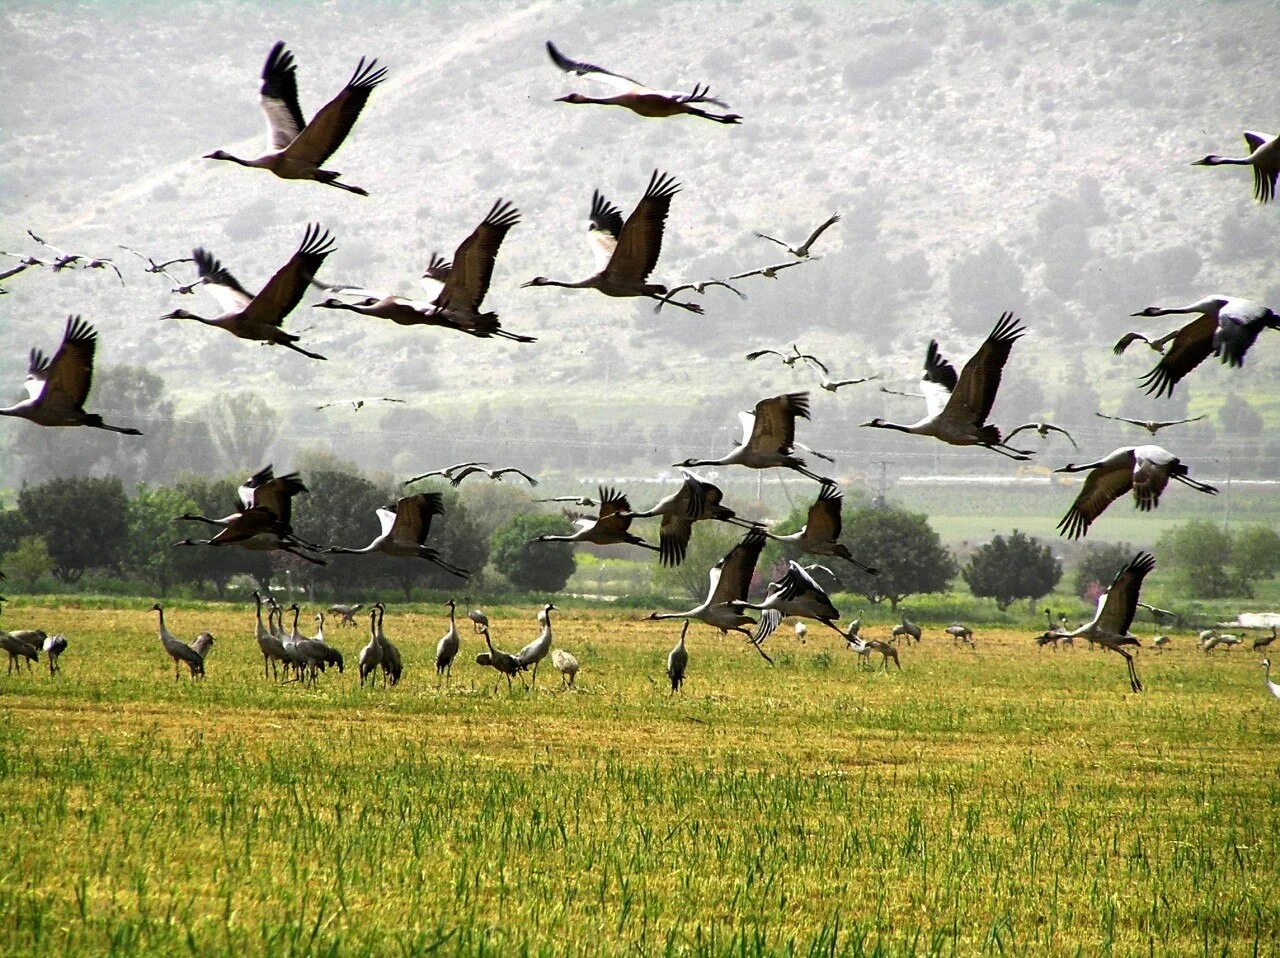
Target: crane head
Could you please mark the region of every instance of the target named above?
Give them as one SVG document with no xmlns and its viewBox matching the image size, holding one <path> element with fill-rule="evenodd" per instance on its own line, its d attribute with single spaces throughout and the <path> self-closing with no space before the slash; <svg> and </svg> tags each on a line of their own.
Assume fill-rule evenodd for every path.
<svg viewBox="0 0 1280 958">
<path fill-rule="evenodd" d="M 521 285 L 521 288 L 550 285 L 550 281 L 548 278 L 541 276 L 537 276 L 531 280 Z"/>
<path fill-rule="evenodd" d="M 561 102 L 579 104 L 589 102 L 583 94 L 577 93 L 572 93 L 556 98 L 555 102 Z"/>
<path fill-rule="evenodd" d="M 1133 317 L 1152 317 L 1159 316 L 1158 308 L 1153 306 L 1148 306 L 1139 311 L 1129 314 Z"/>
</svg>

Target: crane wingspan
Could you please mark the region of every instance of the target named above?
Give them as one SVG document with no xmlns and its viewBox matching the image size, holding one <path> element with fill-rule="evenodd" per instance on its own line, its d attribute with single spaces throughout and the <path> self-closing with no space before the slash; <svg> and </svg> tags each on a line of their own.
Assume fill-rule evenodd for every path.
<svg viewBox="0 0 1280 958">
<path fill-rule="evenodd" d="M 1133 489 L 1133 470 L 1131 462 L 1127 460 L 1109 468 L 1098 468 L 1091 471 L 1071 508 L 1057 526 L 1058 532 L 1070 539 L 1080 538 L 1086 535 L 1089 527 L 1113 502 Z"/>
<path fill-rule="evenodd" d="M 201 284 L 215 300 L 225 313 L 239 312 L 247 307 L 254 298 L 224 266 L 206 249 L 200 247 L 193 250 L 193 257 Z"/>
<path fill-rule="evenodd" d="M 983 425 L 990 414 L 1000 385 L 1003 369 L 1010 355 L 1012 347 L 1025 331 L 1013 314 L 1006 312 L 980 347 L 964 366 L 945 408 L 946 414 L 961 416 L 979 426 Z"/>
<path fill-rule="evenodd" d="M 299 105 L 296 76 L 296 63 L 293 55 L 286 47 L 284 41 L 277 41 L 273 46 L 264 65 L 261 77 L 263 82 L 260 91 L 260 104 L 267 121 L 272 148 L 276 150 L 283 150 L 298 137 L 307 124 Z"/>
<path fill-rule="evenodd" d="M 313 117 L 288 148 L 290 154 L 319 167 L 343 144 L 373 91 L 386 77 L 386 68 L 377 68 L 376 58 L 366 63 L 362 57 L 347 85 Z"/>
<path fill-rule="evenodd" d="M 1120 636 L 1127 635 L 1135 614 L 1143 580 L 1155 567 L 1155 559 L 1151 554 L 1140 552 L 1118 573 L 1106 595 L 1096 620 L 1099 628 L 1109 634 Z"/>
<path fill-rule="evenodd" d="M 618 239 L 618 245 L 605 271 L 626 284 L 637 284 L 645 282 L 655 267 L 661 252 L 664 229 L 672 198 L 680 191 L 680 186 L 673 177 L 655 170 L 644 195 L 624 224 Z"/>
<path fill-rule="evenodd" d="M 308 286 L 325 259 L 335 248 L 331 234 L 317 223 L 308 228 L 298 249 L 284 266 L 278 270 L 244 312 L 245 319 L 250 322 L 280 327 L 284 319 L 300 302 Z"/>
<path fill-rule="evenodd" d="M 809 419 L 809 402 L 807 393 L 794 393 L 760 400 L 754 408 L 754 422 L 750 437 L 750 444 L 765 451 L 789 453 L 795 446 L 795 419 L 800 418 Z"/>
<path fill-rule="evenodd" d="M 1151 395 L 1159 397 L 1172 394 L 1177 383 L 1213 353 L 1215 336 L 1219 325 L 1217 318 L 1212 315 L 1203 315 L 1185 326 L 1176 333 L 1166 354 L 1152 370 L 1139 380 L 1139 384 Z"/>
<path fill-rule="evenodd" d="M 519 214 L 510 201 L 499 199 L 494 204 L 484 219 L 457 248 L 443 288 L 434 303 L 438 307 L 476 313 L 489 288 L 497 254 L 508 231 L 519 222 Z"/>
<path fill-rule="evenodd" d="M 67 319 L 63 341 L 43 371 L 45 384 L 42 393 L 43 400 L 47 402 L 56 397 L 60 403 L 74 409 L 81 408 L 92 384 L 93 366 L 97 332 L 78 316 L 72 316 Z"/>
<path fill-rule="evenodd" d="M 546 48 L 552 61 L 560 70 L 580 76 L 588 77 L 619 86 L 618 80 L 629 86 L 644 87 L 640 82 L 584 61 L 576 61 L 562 54 L 551 41 L 546 41 Z"/>
</svg>

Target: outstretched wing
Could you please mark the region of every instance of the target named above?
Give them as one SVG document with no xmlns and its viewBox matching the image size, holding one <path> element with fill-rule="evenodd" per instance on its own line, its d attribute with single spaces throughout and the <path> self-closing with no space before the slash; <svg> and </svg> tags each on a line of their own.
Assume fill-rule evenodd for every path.
<svg viewBox="0 0 1280 958">
<path fill-rule="evenodd" d="M 839 539 L 842 529 L 841 511 L 843 504 L 843 496 L 834 484 L 823 484 L 817 499 L 809 509 L 807 520 L 807 531 L 810 537 L 827 542 L 834 542 Z"/>
<path fill-rule="evenodd" d="M 614 86 L 628 88 L 645 86 L 638 81 L 613 72 L 599 66 L 583 61 L 577 61 L 563 55 L 551 41 L 546 41 L 546 48 L 553 63 L 560 69 L 569 73 L 602 81 Z"/>
<path fill-rule="evenodd" d="M 298 249 L 289 260 L 272 278 L 244 311 L 244 318 L 248 322 L 279 327 L 285 318 L 300 302 L 308 286 L 327 256 L 333 252 L 335 247 L 330 233 L 318 224 L 312 224 L 308 228 Z"/>
<path fill-rule="evenodd" d="M 721 559 L 717 566 L 719 573 L 718 577 L 712 571 L 712 576 L 715 580 L 710 598 L 711 607 L 746 599 L 757 562 L 766 542 L 763 532 L 753 529 Z"/>
<path fill-rule="evenodd" d="M 1155 558 L 1151 554 L 1140 552 L 1118 573 L 1106 595 L 1097 620 L 1098 627 L 1108 633 L 1121 636 L 1126 635 L 1133 621 L 1143 580 L 1155 568 Z"/>
<path fill-rule="evenodd" d="M 838 213 L 832 215 L 829 219 L 817 227 L 810 235 L 803 245 L 803 249 L 808 250 L 817 239 L 831 226 L 840 221 L 841 217 Z"/>
<path fill-rule="evenodd" d="M 366 63 L 362 57 L 346 86 L 314 116 L 288 147 L 290 155 L 319 167 L 339 148 L 352 129 L 374 88 L 386 78 L 386 68 L 377 68 L 376 58 Z"/>
<path fill-rule="evenodd" d="M 1127 458 L 1111 466 L 1100 467 L 1091 471 L 1071 508 L 1057 526 L 1059 533 L 1070 539 L 1080 538 L 1087 534 L 1088 528 L 1111 504 L 1133 488 L 1133 467 Z"/>
<path fill-rule="evenodd" d="M 1006 312 L 1001 317 L 996 326 L 976 352 L 965 365 L 946 405 L 944 414 L 982 425 L 990 414 L 1001 380 L 1003 369 L 1010 355 L 1013 344 L 1024 334 L 1025 330 L 1011 312 Z"/>
<path fill-rule="evenodd" d="M 1211 314 L 1201 316 L 1180 329 L 1174 337 L 1168 351 L 1159 363 L 1139 381 L 1149 395 L 1162 396 L 1171 395 L 1177 383 L 1212 354 L 1214 347 L 1215 334 L 1218 328 L 1218 319 Z"/>
<path fill-rule="evenodd" d="M 44 402 L 56 401 L 60 405 L 75 409 L 81 409 L 92 384 L 94 358 L 97 332 L 78 316 L 72 316 L 67 319 L 63 341 L 43 371 L 45 384 L 41 395 Z"/>
<path fill-rule="evenodd" d="M 206 249 L 200 247 L 193 250 L 193 257 L 201 284 L 213 297 L 224 313 L 238 312 L 246 308 L 254 298 L 224 266 Z"/>
<path fill-rule="evenodd" d="M 655 170 L 644 195 L 622 228 L 617 247 L 605 271 L 623 283 L 636 284 L 645 282 L 654 268 L 660 255 L 666 220 L 672 199 L 681 189 L 673 177 Z"/>
<path fill-rule="evenodd" d="M 749 444 L 764 451 L 789 453 L 795 446 L 795 419 L 801 418 L 809 419 L 809 402 L 807 393 L 792 393 L 765 399 L 758 402 L 754 409 L 754 423 Z"/>
<path fill-rule="evenodd" d="M 455 252 L 452 265 L 444 282 L 444 287 L 433 303 L 438 307 L 473 313 L 477 311 L 489 288 L 497 253 L 508 231 L 519 222 L 519 213 L 510 202 L 499 199 L 493 205 L 484 219 L 462 243 Z"/>
<path fill-rule="evenodd" d="M 598 273 L 606 269 L 618 245 L 618 239 L 624 226 L 624 222 L 620 208 L 609 202 L 599 191 L 593 191 L 588 238 Z"/>
<path fill-rule="evenodd" d="M 442 493 L 421 493 L 399 499 L 395 506 L 395 519 L 392 529 L 392 537 L 399 541 L 422 545 L 428 537 L 432 518 L 444 512 Z"/>
<path fill-rule="evenodd" d="M 295 140 L 307 125 L 299 104 L 296 77 L 296 63 L 293 55 L 286 47 L 283 41 L 277 41 L 270 50 L 261 75 L 260 104 L 266 118 L 273 150 L 282 150 Z"/>
<path fill-rule="evenodd" d="M 937 416 L 947 405 L 959 379 L 954 366 L 942 357 L 936 340 L 931 340 L 927 349 L 921 383 L 921 389 L 926 402 L 927 413 L 931 416 Z"/>
</svg>

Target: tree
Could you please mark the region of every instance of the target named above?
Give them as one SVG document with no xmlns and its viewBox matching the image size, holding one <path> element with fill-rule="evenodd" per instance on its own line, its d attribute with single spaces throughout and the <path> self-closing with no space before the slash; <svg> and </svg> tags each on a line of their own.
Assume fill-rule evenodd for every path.
<svg viewBox="0 0 1280 958">
<path fill-rule="evenodd" d="M 874 576 L 852 568 L 840 576 L 851 588 L 876 605 L 888 598 L 894 611 L 907 595 L 946 590 L 957 573 L 956 563 L 925 516 L 885 505 L 864 507 L 851 511 L 845 518 L 845 533 L 849 541 L 857 544 L 857 554 L 879 569 L 879 575 Z"/>
<path fill-rule="evenodd" d="M 170 586 L 182 579 L 189 568 L 184 568 L 179 549 L 173 545 L 176 540 L 174 519 L 178 515 L 198 510 L 197 503 L 176 489 L 141 485 L 128 505 L 128 544 L 126 553 L 127 569 L 157 585 L 161 595 L 166 594 Z"/>
<path fill-rule="evenodd" d="M 53 562 L 44 539 L 38 536 L 28 536 L 20 539 L 13 550 L 5 554 L 2 561 L 9 577 L 26 588 L 31 588 L 51 573 Z"/>
<path fill-rule="evenodd" d="M 1280 534 L 1270 526 L 1252 525 L 1239 530 L 1235 535 L 1232 547 L 1230 563 L 1234 578 L 1247 596 L 1252 596 L 1252 583 L 1257 580 L 1271 579 L 1280 573 Z"/>
<path fill-rule="evenodd" d="M 495 532 L 490 539 L 490 556 L 493 563 L 516 588 L 529 592 L 556 592 L 562 589 L 574 571 L 576 563 L 572 545 L 565 543 L 531 543 L 531 539 L 544 533 L 563 534 L 569 532 L 565 518 L 544 514 L 528 514 L 517 516 Z"/>
<path fill-rule="evenodd" d="M 1008 538 L 997 535 L 992 541 L 981 546 L 971 557 L 962 574 L 974 596 L 994 598 L 1001 612 L 1018 599 L 1036 600 L 1052 591 L 1062 577 L 1061 564 L 1049 547 L 1015 529 Z"/>
<path fill-rule="evenodd" d="M 128 501 L 120 480 L 115 477 L 75 477 L 53 480 L 40 485 L 24 486 L 18 496 L 18 509 L 30 534 L 44 535 L 53 561 L 53 572 L 64 583 L 75 582 L 89 568 L 118 569 L 127 547 L 128 529 Z"/>
<path fill-rule="evenodd" d="M 226 462 L 237 468 L 257 469 L 261 466 L 270 447 L 279 433 L 280 423 L 279 415 L 274 407 L 258 394 L 246 391 L 233 394 L 218 394 L 206 405 L 204 411 L 210 433 Z"/>
<path fill-rule="evenodd" d="M 1196 598 L 1219 598 L 1229 596 L 1239 590 L 1228 570 L 1232 555 L 1232 543 L 1230 535 L 1213 522 L 1206 520 L 1194 520 L 1167 530 L 1157 543 L 1157 549 L 1167 560 L 1186 595 Z"/>
<path fill-rule="evenodd" d="M 1088 543 L 1075 566 L 1074 575 L 1074 593 L 1087 602 L 1109 588 L 1116 574 L 1135 555 L 1136 549 L 1128 543 Z"/>
</svg>

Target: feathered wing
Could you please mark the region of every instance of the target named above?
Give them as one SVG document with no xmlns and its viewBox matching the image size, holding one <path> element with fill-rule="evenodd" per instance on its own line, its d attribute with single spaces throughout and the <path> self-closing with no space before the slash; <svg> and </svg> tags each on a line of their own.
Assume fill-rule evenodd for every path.
<svg viewBox="0 0 1280 958">
<path fill-rule="evenodd" d="M 1241 367 L 1248 352 L 1264 327 L 1263 322 L 1253 321 L 1242 321 L 1230 316 L 1221 316 L 1213 335 L 1213 354 L 1219 357 L 1222 363 L 1234 368 Z"/>
<path fill-rule="evenodd" d="M 284 149 L 295 140 L 305 127 L 306 122 L 299 105 L 296 76 L 296 63 L 293 55 L 286 47 L 283 41 L 277 41 L 270 51 L 261 75 L 260 104 L 266 118 L 272 149 L 279 151 Z"/>
<path fill-rule="evenodd" d="M 272 477 L 249 491 L 247 497 L 249 509 L 265 509 L 287 526 L 291 525 L 291 517 L 292 497 L 308 491 L 297 472 L 278 477 Z"/>
<path fill-rule="evenodd" d="M 921 390 L 926 402 L 926 410 L 929 417 L 937 416 L 946 407 L 957 384 L 958 377 L 954 366 L 941 355 L 936 340 L 931 340 L 927 349 L 921 383 Z"/>
<path fill-rule="evenodd" d="M 842 522 L 841 511 L 843 503 L 843 496 L 834 484 L 823 484 L 817 499 L 809 509 L 807 520 L 807 530 L 810 536 L 823 541 L 833 542 L 838 540 L 842 531 Z"/>
<path fill-rule="evenodd" d="M 317 223 L 308 228 L 298 249 L 284 266 L 278 270 L 244 311 L 245 321 L 278 327 L 282 325 L 283 319 L 298 305 L 319 268 L 335 248 L 331 234 Z"/>
<path fill-rule="evenodd" d="M 618 240 L 624 225 L 621 209 L 609 202 L 599 191 L 593 191 L 588 239 L 597 272 L 602 272 L 607 268 L 612 257 L 617 248 Z"/>
<path fill-rule="evenodd" d="M 645 282 L 655 267 L 661 252 L 664 229 L 672 198 L 680 191 L 680 186 L 673 177 L 655 170 L 644 195 L 624 224 L 618 239 L 618 245 L 605 271 L 624 282 L 635 283 Z"/>
<path fill-rule="evenodd" d="M 443 287 L 434 304 L 439 307 L 465 312 L 476 312 L 483 300 L 489 287 L 497 254 L 508 231 L 519 222 L 519 213 L 510 202 L 499 199 L 494 204 L 484 219 L 460 245 L 455 252 L 452 263 Z"/>
<path fill-rule="evenodd" d="M 342 144 L 357 120 L 374 88 L 386 78 L 386 68 L 376 68 L 377 59 L 366 62 L 362 57 L 347 85 L 314 116 L 288 148 L 290 154 L 318 166 L 324 163 Z"/>
<path fill-rule="evenodd" d="M 1168 483 L 1172 468 L 1177 468 L 1179 464 L 1176 458 L 1164 453 L 1169 458 L 1162 462 L 1158 460 L 1135 454 L 1135 463 L 1132 482 L 1137 508 L 1142 511 L 1150 511 L 1158 506 L 1160 497 Z"/>
<path fill-rule="evenodd" d="M 599 487 L 600 504 L 595 522 L 596 529 L 625 534 L 631 523 L 631 506 L 626 495 L 610 488 Z"/>
<path fill-rule="evenodd" d="M 396 519 L 393 528 L 393 536 L 396 540 L 422 545 L 428 538 L 432 517 L 444 514 L 442 493 L 421 493 L 398 499 L 395 508 Z"/>
<path fill-rule="evenodd" d="M 1104 598 L 1097 620 L 1098 629 L 1110 634 L 1120 636 L 1127 635 L 1135 615 L 1143 579 L 1155 568 L 1155 558 L 1151 554 L 1140 552 L 1117 574 Z"/>
<path fill-rule="evenodd" d="M 716 578 L 714 570 L 710 604 L 713 608 L 727 603 L 746 599 L 757 562 L 766 542 L 765 536 L 759 530 L 752 530 L 717 563 L 720 575 Z"/>
<path fill-rule="evenodd" d="M 640 82 L 587 62 L 574 60 L 562 54 L 551 41 L 546 41 L 546 48 L 553 63 L 560 69 L 569 73 L 602 81 L 616 87 L 623 87 L 629 89 L 633 87 L 644 87 Z"/>
<path fill-rule="evenodd" d="M 1085 536 L 1091 524 L 1114 502 L 1132 489 L 1134 480 L 1132 462 L 1124 461 L 1116 465 L 1098 468 L 1091 471 L 1071 508 L 1057 526 L 1058 532 L 1071 540 Z"/>
<path fill-rule="evenodd" d="M 238 312 L 246 308 L 254 298 L 222 264 L 217 258 L 203 247 L 193 249 L 193 258 L 201 284 L 215 300 L 224 313 Z"/>
<path fill-rule="evenodd" d="M 97 332 L 78 316 L 72 316 L 67 319 L 63 341 L 43 371 L 45 383 L 42 394 L 46 403 L 55 397 L 68 408 L 81 409 L 91 387 Z"/>
<path fill-rule="evenodd" d="M 791 453 L 795 442 L 795 418 L 809 418 L 808 393 L 793 393 L 761 400 L 755 405 L 753 426 L 749 443 L 765 451 Z"/>
<path fill-rule="evenodd" d="M 813 231 L 803 245 L 804 248 L 808 248 L 831 226 L 840 221 L 841 217 L 838 213 L 832 215 L 830 218 L 816 228 Z"/>
<path fill-rule="evenodd" d="M 947 415 L 955 415 L 980 426 L 986 422 L 995 400 L 1002 377 L 1002 372 L 1015 342 L 1026 332 L 1012 313 L 1005 312 L 1001 317 L 996 326 L 976 352 L 965 365 L 947 403 L 945 410 Z"/>
<path fill-rule="evenodd" d="M 1159 396 L 1171 395 L 1177 383 L 1213 353 L 1216 332 L 1219 326 L 1218 318 L 1210 314 L 1199 317 L 1178 331 L 1164 356 L 1152 370 L 1139 380 L 1139 384 L 1151 395 Z"/>
</svg>

